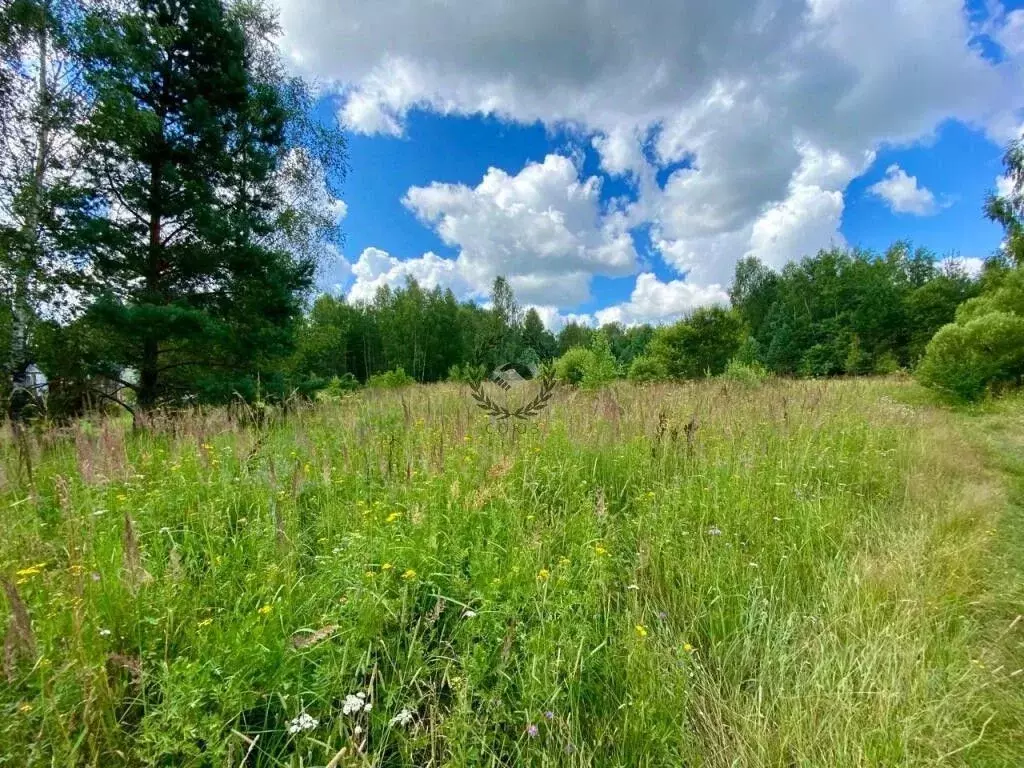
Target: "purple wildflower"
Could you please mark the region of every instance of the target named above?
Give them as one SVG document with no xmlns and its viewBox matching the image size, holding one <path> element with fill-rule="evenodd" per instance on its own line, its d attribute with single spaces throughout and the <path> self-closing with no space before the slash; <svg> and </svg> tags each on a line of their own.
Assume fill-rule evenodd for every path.
<svg viewBox="0 0 1024 768">
<path fill-rule="evenodd" d="M 553 711 L 549 711 L 544 712 L 544 717 L 549 721 L 553 720 L 555 715 L 554 715 Z"/>
<path fill-rule="evenodd" d="M 539 730 L 535 724 L 529 723 L 526 730 L 528 736 L 531 738 L 535 738 L 538 736 Z"/>
<path fill-rule="evenodd" d="M 663 621 L 667 621 L 668 615 L 666 611 L 662 610 L 663 611 L 659 611 L 658 616 L 659 620 Z"/>
</svg>

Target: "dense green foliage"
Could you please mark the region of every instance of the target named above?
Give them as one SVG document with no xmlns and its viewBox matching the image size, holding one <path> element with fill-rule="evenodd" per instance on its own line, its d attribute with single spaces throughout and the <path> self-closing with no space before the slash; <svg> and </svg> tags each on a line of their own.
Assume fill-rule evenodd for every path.
<svg viewBox="0 0 1024 768">
<path fill-rule="evenodd" d="M 746 323 L 755 348 L 754 357 L 773 373 L 794 375 L 823 376 L 887 372 L 895 366 L 914 367 L 935 330 L 952 320 L 959 304 L 977 293 L 978 285 L 955 263 L 939 269 L 932 253 L 899 242 L 882 255 L 834 249 L 786 266 L 779 274 L 750 259 L 739 263 L 731 293 L 733 305 Z"/>
</svg>

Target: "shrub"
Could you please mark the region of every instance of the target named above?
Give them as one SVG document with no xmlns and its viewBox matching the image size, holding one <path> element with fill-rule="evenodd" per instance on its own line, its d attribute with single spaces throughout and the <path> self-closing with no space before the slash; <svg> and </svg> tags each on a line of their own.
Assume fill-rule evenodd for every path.
<svg viewBox="0 0 1024 768">
<path fill-rule="evenodd" d="M 326 398 L 339 398 L 354 391 L 358 390 L 360 386 L 359 382 L 352 373 L 347 372 L 341 376 L 334 376 L 321 391 L 321 395 Z"/>
<path fill-rule="evenodd" d="M 556 377 L 559 381 L 573 385 L 578 385 L 582 383 L 587 369 L 593 365 L 593 354 L 591 350 L 583 347 L 573 347 L 555 361 L 555 371 Z"/>
<path fill-rule="evenodd" d="M 628 376 L 629 380 L 635 383 L 639 383 L 663 381 L 668 379 L 668 372 L 664 363 L 660 360 L 647 355 L 643 355 L 634 359 L 629 369 Z"/>
<path fill-rule="evenodd" d="M 618 366 L 611 349 L 607 334 L 602 331 L 595 335 L 590 348 L 591 356 L 584 368 L 582 385 L 586 387 L 597 387 L 614 380 L 618 375 Z"/>
<path fill-rule="evenodd" d="M 656 330 L 648 348 L 648 354 L 663 362 L 670 377 L 676 379 L 693 379 L 722 373 L 731 359 L 737 354 L 743 344 L 745 331 L 742 320 L 737 312 L 716 307 L 697 309 L 690 317 L 670 326 L 664 326 Z"/>
<path fill-rule="evenodd" d="M 463 364 L 455 364 L 450 367 L 448 373 L 448 381 L 453 383 L 474 384 L 484 379 L 487 375 L 487 371 L 485 365 L 474 365 L 468 362 Z"/>
<path fill-rule="evenodd" d="M 874 373 L 882 375 L 891 375 L 899 372 L 902 368 L 899 361 L 893 352 L 889 351 L 880 355 L 875 362 L 874 367 Z"/>
<path fill-rule="evenodd" d="M 965 400 L 977 400 L 989 390 L 1019 383 L 1024 372 L 1024 317 L 1009 313 L 997 311 L 982 315 L 965 323 L 949 324 L 940 329 L 929 343 L 917 372 L 919 379 L 925 385 Z"/>
<path fill-rule="evenodd" d="M 768 376 L 768 372 L 763 366 L 756 362 L 746 363 L 734 358 L 727 366 L 725 371 L 721 374 L 721 378 L 728 380 L 738 382 L 747 385 L 757 385 L 764 381 Z"/>
<path fill-rule="evenodd" d="M 415 380 L 411 377 L 407 375 L 401 366 L 393 370 L 371 376 L 367 383 L 367 387 L 378 389 L 391 389 L 398 388 L 414 384 Z"/>
</svg>

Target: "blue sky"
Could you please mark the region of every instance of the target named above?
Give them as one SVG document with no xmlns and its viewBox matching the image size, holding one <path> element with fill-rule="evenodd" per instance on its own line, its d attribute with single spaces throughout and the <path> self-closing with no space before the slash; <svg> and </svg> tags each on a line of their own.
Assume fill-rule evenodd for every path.
<svg viewBox="0 0 1024 768">
<path fill-rule="evenodd" d="M 424 284 L 450 286 L 461 298 L 483 299 L 495 274 L 508 275 L 524 304 L 537 305 L 552 328 L 579 314 L 588 322 L 668 322 L 700 305 L 723 301 L 735 260 L 753 254 L 775 268 L 834 243 L 881 251 L 899 238 L 975 265 L 998 248 L 1002 232 L 982 216 L 983 197 L 998 184 L 1004 145 L 1020 132 L 1024 102 L 1024 0 L 774 0 L 755 5 L 742 0 L 673 0 L 626 15 L 613 0 L 590 3 L 526 0 L 514 8 L 497 0 L 454 0 L 424 16 L 424 4 L 406 0 L 385 6 L 324 0 L 320 16 L 282 0 L 284 43 L 300 71 L 326 85 L 320 113 L 346 126 L 351 166 L 344 184 L 343 257 L 322 275 L 322 285 L 361 301 L 383 284 L 399 285 L 411 274 Z"/>
</svg>

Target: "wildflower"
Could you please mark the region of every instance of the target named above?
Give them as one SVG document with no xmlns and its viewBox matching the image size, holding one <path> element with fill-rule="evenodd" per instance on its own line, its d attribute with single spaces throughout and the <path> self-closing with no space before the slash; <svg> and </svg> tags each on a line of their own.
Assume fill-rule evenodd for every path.
<svg viewBox="0 0 1024 768">
<path fill-rule="evenodd" d="M 369 570 L 365 571 L 364 576 L 368 579 L 374 579 L 376 574 L 372 571 Z"/>
<path fill-rule="evenodd" d="M 270 614 L 273 610 L 273 606 L 268 603 L 259 608 L 258 611 L 259 614 L 265 616 Z"/>
<path fill-rule="evenodd" d="M 535 724 L 531 723 L 527 725 L 526 731 L 527 735 L 531 738 L 535 738 L 538 736 L 539 730 Z"/>
<path fill-rule="evenodd" d="M 559 559 L 559 566 L 564 567 L 570 566 L 571 562 L 569 558 L 564 556 Z"/>
<path fill-rule="evenodd" d="M 288 733 L 293 735 L 302 732 L 314 729 L 320 724 L 318 720 L 304 712 L 289 722 L 287 730 Z"/>
<path fill-rule="evenodd" d="M 462 614 L 463 618 L 470 619 L 475 618 L 478 614 L 474 611 L 470 609 L 466 609 Z"/>
<path fill-rule="evenodd" d="M 30 712 L 34 709 L 33 704 L 26 702 L 21 704 L 18 708 L 19 712 L 26 714 Z"/>
<path fill-rule="evenodd" d="M 101 628 L 98 632 L 98 634 L 102 637 L 108 637 L 112 634 L 111 630 L 105 628 Z"/>
<path fill-rule="evenodd" d="M 594 551 L 597 556 L 602 556 L 607 555 L 607 549 L 601 545 L 595 545 Z"/>
<path fill-rule="evenodd" d="M 686 653 L 693 654 L 696 650 L 689 642 L 683 644 L 683 649 Z"/>
<path fill-rule="evenodd" d="M 197 625 L 198 628 L 203 628 L 212 624 L 213 618 L 207 618 L 198 622 Z"/>
<path fill-rule="evenodd" d="M 537 579 L 541 581 L 546 581 L 550 578 L 550 574 L 549 569 L 543 568 L 538 572 Z"/>
<path fill-rule="evenodd" d="M 401 512 L 391 512 L 386 519 L 386 523 L 391 524 L 398 520 L 401 516 Z"/>
<path fill-rule="evenodd" d="M 386 562 L 381 565 L 381 570 L 386 572 L 392 570 L 394 566 L 389 562 Z"/>
<path fill-rule="evenodd" d="M 355 736 L 359 736 L 363 733 L 363 729 L 361 725 L 356 725 L 353 730 L 353 732 Z"/>
<path fill-rule="evenodd" d="M 343 715 L 355 715 L 362 711 L 369 712 L 372 708 L 372 704 L 366 700 L 366 694 L 361 691 L 354 694 L 350 694 L 346 695 L 343 703 L 342 710 Z"/>
<path fill-rule="evenodd" d="M 554 718 L 554 712 L 549 710 L 544 713 L 544 717 L 549 721 L 553 720 Z"/>
<path fill-rule="evenodd" d="M 722 533 L 721 529 L 716 526 L 711 526 L 708 530 L 708 535 L 713 536 L 718 536 Z"/>
<path fill-rule="evenodd" d="M 667 621 L 668 615 L 666 611 L 662 610 L 663 611 L 659 611 L 657 615 L 659 620 L 663 621 Z"/>
<path fill-rule="evenodd" d="M 16 571 L 16 576 L 23 578 L 31 577 L 40 573 L 43 567 L 47 564 L 45 562 L 26 567 L 26 568 Z"/>
<path fill-rule="evenodd" d="M 410 568 L 405 571 L 402 575 L 402 578 L 407 581 L 413 580 L 417 577 L 416 571 Z"/>
<path fill-rule="evenodd" d="M 404 708 L 389 721 L 389 727 L 399 726 L 406 727 L 413 721 L 413 714 L 408 708 Z"/>
<path fill-rule="evenodd" d="M 646 638 L 648 635 L 648 631 L 643 624 L 637 624 L 635 627 L 635 631 L 638 637 L 642 639 Z"/>
</svg>

